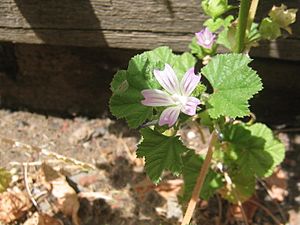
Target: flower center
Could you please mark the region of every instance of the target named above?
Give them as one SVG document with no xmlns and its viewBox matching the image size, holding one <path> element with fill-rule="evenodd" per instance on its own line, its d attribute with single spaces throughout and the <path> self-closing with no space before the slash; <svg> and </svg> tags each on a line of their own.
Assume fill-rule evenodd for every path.
<svg viewBox="0 0 300 225">
<path fill-rule="evenodd" d="M 204 42 L 205 45 L 208 45 L 212 42 L 210 40 L 206 39 Z"/>
<path fill-rule="evenodd" d="M 188 97 L 177 94 L 173 94 L 172 97 L 172 98 L 176 105 L 181 105 L 183 106 L 187 103 Z"/>
</svg>

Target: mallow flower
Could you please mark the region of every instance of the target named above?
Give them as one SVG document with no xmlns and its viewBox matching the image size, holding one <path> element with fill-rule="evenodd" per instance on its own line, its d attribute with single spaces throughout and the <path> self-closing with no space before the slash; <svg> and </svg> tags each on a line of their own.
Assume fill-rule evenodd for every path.
<svg viewBox="0 0 300 225">
<path fill-rule="evenodd" d="M 208 28 L 204 28 L 206 29 L 203 29 L 199 32 L 195 33 L 197 39 L 197 43 L 204 48 L 209 49 L 211 49 L 215 41 L 216 35 L 211 32 L 210 32 Z"/>
<path fill-rule="evenodd" d="M 140 102 L 144 105 L 155 107 L 167 107 L 161 114 L 158 122 L 161 127 L 166 124 L 170 127 L 173 126 L 176 122 L 179 116 L 180 112 L 182 112 L 190 116 L 196 115 L 196 107 L 200 104 L 200 100 L 194 97 L 190 96 L 198 84 L 200 80 L 200 76 L 194 74 L 194 68 L 190 68 L 185 74 L 180 82 L 179 81 L 173 69 L 169 64 L 165 64 L 164 70 L 154 70 L 154 75 L 157 80 L 164 90 L 152 89 L 146 89 L 141 92 L 145 99 Z"/>
</svg>

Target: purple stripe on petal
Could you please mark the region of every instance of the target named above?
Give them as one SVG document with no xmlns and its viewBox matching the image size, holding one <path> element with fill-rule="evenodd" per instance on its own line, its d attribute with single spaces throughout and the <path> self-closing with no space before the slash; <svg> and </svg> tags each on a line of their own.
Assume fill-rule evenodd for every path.
<svg viewBox="0 0 300 225">
<path fill-rule="evenodd" d="M 200 100 L 194 97 L 188 97 L 186 104 L 181 108 L 181 111 L 186 114 L 192 116 L 196 114 L 196 110 L 198 105 L 201 103 Z"/>
<path fill-rule="evenodd" d="M 194 90 L 198 84 L 200 80 L 201 76 L 197 75 L 195 75 L 194 70 L 194 68 L 190 68 L 185 74 L 183 78 L 180 83 L 180 85 L 181 91 L 184 96 L 189 96 Z"/>
<path fill-rule="evenodd" d="M 215 35 L 211 32 L 210 32 L 208 28 L 204 28 L 206 29 L 202 29 L 200 32 L 196 33 L 195 34 L 197 39 L 197 43 L 201 46 L 207 49 L 211 49 L 215 41 L 216 35 Z"/>
<path fill-rule="evenodd" d="M 165 64 L 165 67 L 163 71 L 158 70 L 154 70 L 154 74 L 157 80 L 164 89 L 171 94 L 174 94 L 179 92 L 179 82 L 177 77 L 174 71 L 170 65 L 169 64 Z"/>
<path fill-rule="evenodd" d="M 156 107 L 157 106 L 167 106 L 174 105 L 174 101 L 172 100 L 171 96 L 164 92 L 160 90 L 156 89 L 146 89 L 141 92 L 145 99 L 141 101 L 142 104 L 148 106 Z"/>
<path fill-rule="evenodd" d="M 176 122 L 179 116 L 180 112 L 180 107 L 178 106 L 174 107 L 169 107 L 164 110 L 160 116 L 159 121 L 159 125 L 162 126 L 166 124 L 170 127 L 174 125 Z"/>
</svg>

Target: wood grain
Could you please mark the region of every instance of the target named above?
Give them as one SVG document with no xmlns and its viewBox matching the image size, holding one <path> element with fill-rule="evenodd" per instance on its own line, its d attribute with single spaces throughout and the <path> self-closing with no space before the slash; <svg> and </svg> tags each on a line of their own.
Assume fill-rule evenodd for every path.
<svg viewBox="0 0 300 225">
<path fill-rule="evenodd" d="M 176 51 L 184 51 L 196 31 L 200 30 L 203 22 L 206 18 L 200 11 L 200 0 L 121 0 L 62 0 L 58 1 L 52 0 L 45 1 L 35 0 L 0 0 L 0 41 L 4 41 L 18 43 L 61 45 L 95 47 L 107 47 L 137 49 L 151 49 L 163 45 L 168 45 Z M 294 34 L 291 38 L 278 40 L 277 43 L 263 43 L 261 47 L 252 52 L 254 56 L 279 58 L 293 60 L 300 60 L 300 25 L 299 18 L 297 24 L 293 25 Z M 271 0 L 269 1 L 262 1 L 258 13 L 258 19 L 265 15 L 273 4 L 279 4 L 280 1 Z M 290 0 L 284 2 L 290 7 L 300 7 L 300 0 Z M 288 46 L 290 49 L 285 49 L 280 46 Z M 293 48 L 293 53 L 288 52 Z"/>
</svg>

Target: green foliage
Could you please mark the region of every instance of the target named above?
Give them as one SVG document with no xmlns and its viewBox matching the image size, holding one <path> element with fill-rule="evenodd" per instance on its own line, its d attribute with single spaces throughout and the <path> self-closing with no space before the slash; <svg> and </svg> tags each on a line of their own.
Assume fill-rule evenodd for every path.
<svg viewBox="0 0 300 225">
<path fill-rule="evenodd" d="M 269 13 L 269 15 L 272 21 L 274 21 L 274 23 L 278 24 L 278 26 L 286 30 L 291 34 L 291 27 L 290 29 L 289 25 L 295 22 L 296 20 L 296 14 L 298 10 L 299 9 L 287 9 L 287 6 L 283 4 L 279 7 L 273 6 L 273 7 Z"/>
<path fill-rule="evenodd" d="M 258 29 L 258 24 L 256 23 L 252 23 L 251 28 L 249 32 L 250 33 L 247 33 L 245 44 L 250 51 L 250 49 L 252 46 L 256 46 L 257 40 L 258 42 L 261 38 L 261 35 Z"/>
<path fill-rule="evenodd" d="M 213 54 L 216 50 L 216 45 L 213 45 L 212 49 L 207 49 L 200 46 L 197 42 L 197 40 L 195 36 L 192 40 L 192 41 L 189 45 L 189 47 L 191 51 L 191 53 L 197 57 L 197 58 L 202 59 L 206 56 L 209 55 Z"/>
<path fill-rule="evenodd" d="M 260 27 L 259 25 L 259 30 L 260 34 L 263 39 L 272 40 L 274 40 L 281 36 L 281 31 L 279 25 L 273 21 L 269 18 L 264 18 L 261 22 Z"/>
<path fill-rule="evenodd" d="M 10 182 L 11 182 L 11 175 L 8 171 L 3 168 L 0 167 L 0 193 L 5 191 L 8 187 Z"/>
<path fill-rule="evenodd" d="M 194 186 L 195 186 L 198 175 L 204 160 L 202 156 L 198 155 L 195 154 L 194 151 L 189 151 L 185 157 L 184 155 L 183 162 L 183 171 L 184 187 L 183 200 L 187 200 L 191 197 Z M 217 173 L 210 169 L 205 179 L 200 196 L 203 199 L 209 199 L 215 192 L 215 191 L 223 186 L 222 177 L 221 175 Z"/>
<path fill-rule="evenodd" d="M 236 42 L 235 38 L 236 34 L 236 30 L 237 30 L 235 25 L 233 24 L 225 28 L 224 29 L 218 36 L 217 43 L 224 46 L 225 47 L 230 50 L 233 51 L 233 50 L 236 46 Z"/>
<path fill-rule="evenodd" d="M 239 201 L 243 202 L 249 199 L 255 192 L 255 187 L 256 181 L 254 176 L 250 176 L 248 177 L 238 173 L 230 177 L 233 184 L 231 188 L 232 189 L 226 189 L 223 191 L 221 191 L 222 195 L 222 197 L 235 204 Z"/>
<path fill-rule="evenodd" d="M 227 0 L 202 0 L 201 2 L 201 6 L 203 10 L 205 13 L 206 14 L 213 18 L 216 18 L 220 16 L 229 10 L 233 8 L 233 6 L 229 5 Z"/>
<path fill-rule="evenodd" d="M 228 190 L 222 194 L 225 198 L 233 202 L 237 202 L 237 200 L 244 201 L 251 197 L 255 191 L 255 181 L 257 177 L 262 178 L 268 177 L 272 174 L 275 167 L 281 163 L 284 158 L 284 145 L 274 137 L 271 130 L 265 125 L 257 122 L 256 124 L 249 126 L 242 124 L 227 124 L 223 130 L 224 140 L 227 144 L 225 149 L 222 150 L 223 154 L 218 155 L 218 160 L 223 160 L 227 168 L 229 176 L 232 180 L 234 186 L 233 190 Z"/>
<path fill-rule="evenodd" d="M 229 26 L 234 18 L 232 15 L 230 15 L 225 18 L 226 19 L 221 18 L 217 18 L 215 19 L 211 18 L 205 21 L 203 25 L 209 28 L 210 31 L 213 32 L 217 31 L 219 28 L 223 27 L 225 28 Z"/>
<path fill-rule="evenodd" d="M 242 174 L 245 176 L 267 177 L 271 175 L 275 167 L 283 160 L 284 156 L 284 147 L 282 143 L 276 139 L 274 137 L 271 130 L 265 125 L 260 123 L 256 123 L 256 124 L 249 126 L 237 124 L 235 125 L 228 125 L 224 131 L 224 140 L 229 143 L 229 147 L 226 153 L 227 157 L 226 164 L 230 165 L 238 170 Z"/>
<path fill-rule="evenodd" d="M 113 94 L 110 100 L 110 109 L 113 115 L 119 118 L 125 118 L 131 128 L 136 128 L 148 119 L 151 119 L 153 112 L 153 108 L 140 104 L 143 97 L 141 93 L 142 89 L 147 89 L 160 88 L 160 87 L 153 74 L 153 69 L 162 69 L 166 63 L 170 64 L 180 79 L 188 69 L 195 65 L 195 59 L 191 54 L 187 53 L 180 55 L 174 55 L 169 47 L 161 47 L 144 53 L 143 54 L 137 55 L 130 60 L 127 70 L 120 70 L 115 76 L 111 84 L 111 89 Z"/>
<path fill-rule="evenodd" d="M 203 157 L 186 147 L 176 135 L 179 129 L 187 122 L 192 120 L 208 127 L 211 132 L 217 128 L 220 140 L 216 141 L 213 156 L 213 165 L 209 170 L 200 194 L 201 199 L 208 199 L 218 190 L 224 198 L 232 202 L 245 201 L 255 193 L 256 179 L 270 176 L 275 168 L 284 158 L 284 145 L 274 137 L 271 130 L 265 125 L 259 123 L 252 125 L 247 125 L 240 122 L 234 124 L 232 119 L 249 115 L 249 100 L 263 88 L 260 78 L 248 65 L 252 60 L 245 54 L 223 54 L 213 57 L 201 71 L 210 83 L 213 89 L 213 94 L 204 93 L 207 87 L 200 83 L 191 95 L 201 100 L 201 104 L 205 104 L 205 110 L 197 110 L 197 114 L 193 118 L 181 112 L 175 126 L 170 129 L 166 126 L 155 124 L 150 128 L 141 129 L 142 140 L 138 147 L 137 156 L 145 159 L 145 169 L 147 174 L 154 183 L 158 183 L 164 171 L 168 170 L 177 175 L 183 174 L 184 184 L 183 201 L 190 198 L 203 162 Z M 247 52 L 262 39 L 273 40 L 281 36 L 281 28 L 291 33 L 290 24 L 295 22 L 297 9 L 289 9 L 284 5 L 272 8 L 268 17 L 263 19 L 260 24 L 252 23 L 251 27 L 247 26 L 248 4 L 242 5 L 238 22 L 232 22 L 235 18 L 230 15 L 225 18 L 220 17 L 234 6 L 228 5 L 228 0 L 202 0 L 201 5 L 204 12 L 211 17 L 203 23 L 210 31 L 219 33 L 218 38 L 211 49 L 205 49 L 198 44 L 195 36 L 189 46 L 193 55 L 185 53 L 181 55 L 175 55 L 169 47 L 162 47 L 137 55 L 130 60 L 127 70 L 121 70 L 117 72 L 111 84 L 112 96 L 110 100 L 110 107 L 112 114 L 118 118 L 125 118 L 131 128 L 136 128 L 150 121 L 147 125 L 155 121 L 166 107 L 151 107 L 140 104 L 143 98 L 141 91 L 145 89 L 163 89 L 153 75 L 154 69 L 163 69 L 166 63 L 172 66 L 180 81 L 189 68 L 194 67 L 196 61 L 194 55 L 200 59 L 207 59 L 216 54 L 218 45 L 223 45 L 231 51 Z"/>
<path fill-rule="evenodd" d="M 210 97 L 207 105 L 209 114 L 212 118 L 216 119 L 222 116 L 226 116 L 234 118 L 248 115 L 250 111 L 248 101 L 252 96 L 262 89 L 262 84 L 260 79 L 257 75 L 255 71 L 251 69 L 248 65 L 251 59 L 245 55 L 241 54 L 225 54 L 221 55 L 218 55 L 211 60 L 202 70 L 202 74 L 208 79 L 214 90 L 214 93 Z"/>
<path fill-rule="evenodd" d="M 298 10 L 296 9 L 288 9 L 286 8 L 288 7 L 283 4 L 279 7 L 273 6 L 269 13 L 269 17 L 264 18 L 261 22 L 259 29 L 262 39 L 272 40 L 276 39 L 282 35 L 281 29 L 280 28 L 284 29 L 290 33 L 291 35 L 292 31 L 289 25 L 295 22 L 296 20 L 296 14 Z"/>
<path fill-rule="evenodd" d="M 154 183 L 159 183 L 161 175 L 164 170 L 170 170 L 173 174 L 178 175 L 181 173 L 183 164 L 181 156 L 182 153 L 188 151 L 188 150 L 179 139 L 178 137 L 174 136 L 172 137 L 166 136 L 160 133 L 149 128 L 141 129 L 141 132 L 143 138 L 142 142 L 138 145 L 137 156 L 141 158 L 141 157 L 145 157 L 145 167 L 147 174 Z"/>
</svg>

